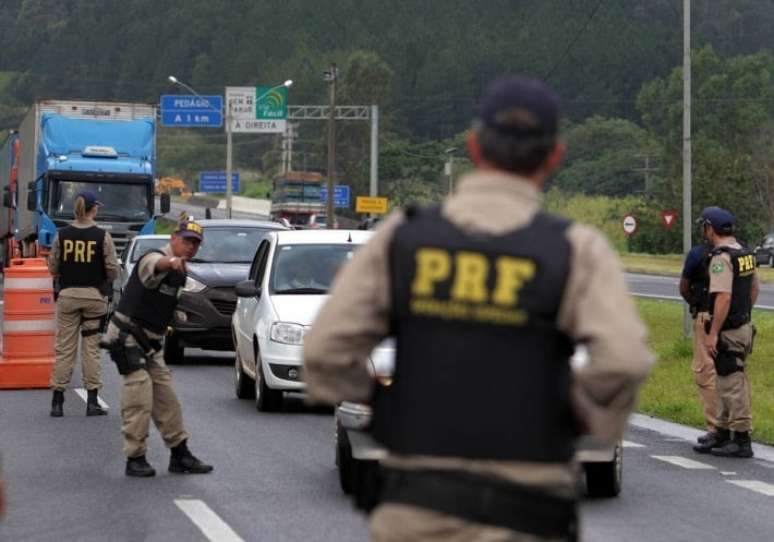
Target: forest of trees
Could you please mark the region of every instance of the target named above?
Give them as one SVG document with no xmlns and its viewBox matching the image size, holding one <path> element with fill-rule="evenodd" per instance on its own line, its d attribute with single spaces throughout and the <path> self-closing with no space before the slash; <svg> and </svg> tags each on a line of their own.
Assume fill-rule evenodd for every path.
<svg viewBox="0 0 774 542">
<path fill-rule="evenodd" d="M 170 73 L 204 93 L 222 93 L 225 85 L 275 84 L 291 77 L 295 82 L 290 92 L 291 105 L 326 103 L 328 90 L 321 73 L 333 61 L 341 68 L 340 104 L 381 105 L 380 183 L 394 203 L 436 200 L 447 190 L 442 165 L 451 146 L 464 156 L 464 133 L 486 84 L 501 73 L 524 73 L 547 80 L 561 95 L 569 151 L 566 164 L 552 184 L 563 192 L 610 196 L 638 196 L 648 209 L 680 209 L 682 4 L 675 0 L 489 0 L 480 3 L 467 0 L 191 0 L 176 3 L 153 0 L 3 0 L 0 5 L 0 128 L 13 128 L 34 98 L 47 97 L 157 102 L 160 94 L 179 92 L 166 81 Z M 774 24 L 774 0 L 693 0 L 695 208 L 711 202 L 725 205 L 744 218 L 746 236 L 754 237 L 774 226 L 774 59 L 770 29 Z M 223 131 L 165 129 L 159 135 L 159 169 L 192 178 L 197 171 L 223 167 Z M 342 123 L 338 132 L 337 176 L 360 193 L 368 190 L 368 125 Z M 236 138 L 236 166 L 270 174 L 278 166 L 278 137 L 244 135 Z M 300 125 L 296 159 L 311 169 L 325 170 L 325 123 L 306 122 Z"/>
</svg>

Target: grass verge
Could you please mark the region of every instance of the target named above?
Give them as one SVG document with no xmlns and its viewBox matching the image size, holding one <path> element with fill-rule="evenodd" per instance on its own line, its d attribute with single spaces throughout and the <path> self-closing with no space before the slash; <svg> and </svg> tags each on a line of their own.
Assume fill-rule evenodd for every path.
<svg viewBox="0 0 774 542">
<path fill-rule="evenodd" d="M 699 405 L 698 394 L 691 369 L 692 348 L 690 339 L 684 339 L 682 331 L 682 305 L 674 301 L 638 299 L 637 303 L 640 313 L 650 332 L 650 344 L 657 357 L 657 361 L 649 378 L 641 393 L 639 407 L 640 412 L 679 423 L 704 428 L 704 423 Z M 748 373 L 752 388 L 753 438 L 759 442 L 774 444 L 774 313 L 755 310 L 752 319 L 758 331 L 753 353 L 748 360 Z"/>
</svg>

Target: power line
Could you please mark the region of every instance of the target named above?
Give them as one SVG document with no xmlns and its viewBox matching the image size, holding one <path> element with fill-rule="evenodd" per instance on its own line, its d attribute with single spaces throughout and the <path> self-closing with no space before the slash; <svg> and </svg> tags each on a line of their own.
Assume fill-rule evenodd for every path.
<svg viewBox="0 0 774 542">
<path fill-rule="evenodd" d="M 599 10 L 604 0 L 599 0 L 599 1 L 584 24 L 568 44 L 564 52 L 557 61 L 552 68 L 543 79 L 544 81 L 548 82 L 555 71 L 568 55 L 571 50 L 586 30 L 593 19 Z"/>
</svg>

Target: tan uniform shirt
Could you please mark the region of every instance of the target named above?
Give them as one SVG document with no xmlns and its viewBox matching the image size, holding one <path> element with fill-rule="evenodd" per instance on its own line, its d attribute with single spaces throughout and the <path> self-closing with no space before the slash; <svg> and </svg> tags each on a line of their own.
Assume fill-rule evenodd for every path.
<svg viewBox="0 0 774 542">
<path fill-rule="evenodd" d="M 565 232 L 572 248 L 571 270 L 559 313 L 559 327 L 574 339 L 587 344 L 591 362 L 576 372 L 571 393 L 576 415 L 591 435 L 612 442 L 621 436 L 635 401 L 637 389 L 649 372 L 653 357 L 646 346 L 646 332 L 627 290 L 619 261 L 604 237 L 590 227 L 574 223 Z M 367 355 L 388 333 L 390 307 L 388 253 L 393 233 L 404 218 L 401 212 L 395 212 L 384 221 L 374 236 L 340 272 L 333 284 L 330 297 L 305 339 L 304 353 L 307 394 L 311 401 L 334 403 L 344 400 L 367 401 L 373 387 L 366 366 Z M 461 179 L 457 193 L 446 199 L 443 206 L 443 215 L 465 231 L 501 234 L 524 226 L 530 222 L 540 207 L 539 191 L 528 180 L 502 172 L 480 171 Z M 566 465 L 469 460 L 432 457 L 393 457 L 386 462 L 402 468 L 424 467 L 462 469 L 493 474 L 527 485 L 534 485 L 570 494 L 574 491 L 576 468 L 572 463 Z M 519 424 L 519 413 L 513 413 L 512 423 Z"/>
<path fill-rule="evenodd" d="M 119 266 L 112 237 L 109 232 L 105 232 L 103 244 L 104 264 L 107 278 L 111 281 L 118 277 L 119 270 Z M 60 297 L 70 298 L 103 300 L 105 296 L 97 288 L 89 287 L 72 287 L 64 290 L 60 293 Z M 50 273 L 54 276 L 59 275 L 59 267 L 61 252 L 58 232 L 57 233 L 47 260 L 47 265 Z M 91 220 L 82 221 L 76 220 L 71 223 L 73 227 L 85 229 L 94 226 L 95 222 Z"/>
<path fill-rule="evenodd" d="M 723 252 L 713 257 L 710 262 L 710 278 L 709 293 L 732 293 L 733 277 L 733 266 L 730 255 L 726 252 Z M 742 248 L 738 242 L 733 242 L 723 246 L 728 246 L 729 248 L 738 250 Z M 756 285 L 758 284 L 757 269 L 753 266 L 754 273 L 753 280 Z"/>
</svg>

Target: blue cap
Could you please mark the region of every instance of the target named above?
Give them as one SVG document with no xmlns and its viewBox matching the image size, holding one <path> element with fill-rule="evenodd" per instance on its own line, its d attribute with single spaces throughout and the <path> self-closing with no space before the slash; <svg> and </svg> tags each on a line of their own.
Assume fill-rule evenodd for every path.
<svg viewBox="0 0 774 542">
<path fill-rule="evenodd" d="M 94 193 L 88 190 L 84 190 L 76 194 L 75 199 L 79 197 L 83 197 L 84 199 L 86 210 L 91 210 L 95 206 L 101 206 L 104 204 L 99 201 Z"/>
<path fill-rule="evenodd" d="M 522 76 L 511 75 L 499 78 L 492 83 L 480 104 L 478 118 L 486 126 L 505 136 L 518 137 L 554 137 L 559 131 L 559 99 L 556 93 L 543 82 Z"/>
<path fill-rule="evenodd" d="M 697 221 L 698 224 L 703 225 L 711 225 L 716 232 L 721 233 L 732 233 L 735 225 L 735 217 L 728 211 L 719 207 L 713 206 L 703 209 L 699 219 Z"/>
</svg>

